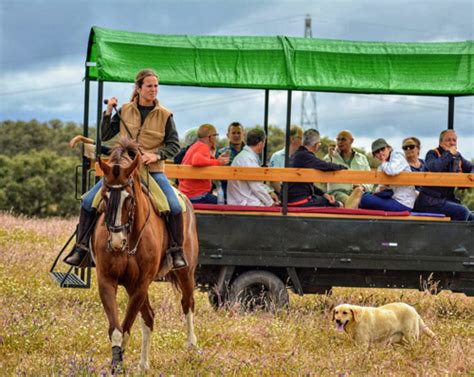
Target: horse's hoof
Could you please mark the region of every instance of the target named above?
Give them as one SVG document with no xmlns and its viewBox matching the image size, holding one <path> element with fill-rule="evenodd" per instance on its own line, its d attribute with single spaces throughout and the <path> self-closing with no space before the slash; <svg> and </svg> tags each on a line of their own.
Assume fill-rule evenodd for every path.
<svg viewBox="0 0 474 377">
<path fill-rule="evenodd" d="M 148 372 L 150 369 L 149 363 L 148 362 L 144 363 L 146 362 L 140 362 L 139 366 L 140 366 L 141 371 L 146 372 Z"/>
<path fill-rule="evenodd" d="M 117 346 L 113 346 L 112 349 L 111 375 L 117 375 L 122 374 L 123 370 L 123 364 L 122 366 L 123 356 L 123 352 L 121 347 Z"/>
</svg>

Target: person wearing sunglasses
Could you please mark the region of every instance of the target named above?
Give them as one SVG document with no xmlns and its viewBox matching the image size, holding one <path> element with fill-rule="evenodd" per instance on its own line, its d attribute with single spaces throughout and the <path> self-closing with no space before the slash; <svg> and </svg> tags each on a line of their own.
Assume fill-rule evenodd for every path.
<svg viewBox="0 0 474 377">
<path fill-rule="evenodd" d="M 210 124 L 204 124 L 199 127 L 197 134 L 198 139 L 188 150 L 183 158 L 182 165 L 189 165 L 197 167 L 227 165 L 229 161 L 229 153 L 223 153 L 217 159 L 213 155 L 213 151 L 215 151 L 218 134 L 215 127 Z M 210 179 L 179 179 L 179 190 L 187 196 L 192 203 L 200 203 L 217 204 L 217 196 L 212 194 L 212 184 Z"/>
<path fill-rule="evenodd" d="M 417 195 L 417 193 L 414 186 L 393 186 L 379 185 L 374 194 L 366 193 L 362 197 L 359 208 L 398 212 L 405 211 L 412 211 Z M 388 175 L 393 176 L 400 174 L 402 172 L 411 172 L 410 166 L 402 153 L 395 151 L 383 138 L 379 138 L 372 143 L 372 150 L 373 156 L 381 162 L 378 170 L 383 172 Z"/>
<path fill-rule="evenodd" d="M 403 140 L 402 144 L 402 148 L 404 152 L 407 161 L 410 167 L 413 172 L 422 172 L 424 165 L 424 160 L 419 158 L 420 152 L 420 148 L 421 144 L 419 139 L 415 137 L 408 137 Z"/>
</svg>

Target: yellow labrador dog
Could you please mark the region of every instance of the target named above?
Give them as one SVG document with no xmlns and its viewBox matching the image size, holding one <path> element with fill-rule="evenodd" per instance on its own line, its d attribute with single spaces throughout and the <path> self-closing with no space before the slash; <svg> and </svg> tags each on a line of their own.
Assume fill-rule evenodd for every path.
<svg viewBox="0 0 474 377">
<path fill-rule="evenodd" d="M 436 336 L 425 324 L 420 316 L 412 306 L 400 302 L 388 304 L 380 307 L 367 307 L 345 304 L 340 305 L 334 308 L 333 315 L 337 330 L 344 331 L 358 344 L 366 347 L 375 342 L 382 342 L 388 344 L 402 342 L 402 341 L 410 343 L 418 340 L 421 333 L 425 333 L 431 337 Z"/>
</svg>

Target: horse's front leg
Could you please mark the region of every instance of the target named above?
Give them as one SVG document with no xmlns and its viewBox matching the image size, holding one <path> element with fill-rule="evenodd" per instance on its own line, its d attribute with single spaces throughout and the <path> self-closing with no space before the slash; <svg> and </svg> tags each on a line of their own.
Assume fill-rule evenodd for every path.
<svg viewBox="0 0 474 377">
<path fill-rule="evenodd" d="M 122 349 L 124 351 L 130 336 L 130 332 L 137 315 L 140 310 L 147 300 L 148 294 L 148 289 L 150 282 L 142 282 L 142 283 L 132 287 L 125 287 L 129 296 L 129 300 L 128 302 L 124 319 L 122 323 L 123 335 Z"/>
<path fill-rule="evenodd" d="M 118 313 L 118 308 L 116 300 L 117 288 L 117 282 L 109 280 L 98 274 L 98 287 L 101 300 L 109 322 L 109 335 L 112 345 L 112 360 L 111 364 L 112 368 L 112 374 L 118 371 L 118 372 L 122 369 L 123 353 L 122 349 L 123 333 L 122 328 L 119 322 Z"/>
</svg>

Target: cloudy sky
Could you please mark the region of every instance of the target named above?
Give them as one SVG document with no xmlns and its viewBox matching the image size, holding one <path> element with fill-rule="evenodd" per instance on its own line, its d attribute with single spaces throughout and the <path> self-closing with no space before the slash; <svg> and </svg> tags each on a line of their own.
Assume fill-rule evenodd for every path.
<svg viewBox="0 0 474 377">
<path fill-rule="evenodd" d="M 106 0 L 0 0 L 0 120 L 30 120 L 35 118 L 43 122 L 55 118 L 65 121 L 82 122 L 84 64 L 90 27 L 96 26 L 133 31 L 163 34 L 233 35 L 273 35 L 304 36 L 304 17 L 308 14 L 312 17 L 312 32 L 314 38 L 401 42 L 460 41 L 474 39 L 474 0 L 370 0 L 345 1 L 339 0 L 225 0 L 136 1 Z M 372 140 L 384 136 L 394 147 L 399 147 L 403 138 L 411 135 L 418 136 L 422 141 L 423 152 L 437 144 L 437 134 L 447 126 L 447 99 L 430 97 L 346 95 L 319 93 L 317 97 L 318 126 L 322 134 L 334 138 L 340 129 L 350 129 L 356 137 L 355 145 L 368 149 Z M 230 122 L 236 120 L 248 127 L 263 123 L 264 91 L 219 89 L 185 88 L 161 86 L 159 96 L 162 103 L 173 111 L 180 135 L 184 135 L 186 130 L 206 122 L 215 124 L 222 136 Z M 459 146 L 465 157 L 474 158 L 474 97 L 456 98 L 455 127 L 459 136 Z M 273 91 L 270 96 L 270 123 L 284 128 L 286 120 L 286 92 Z M 105 97 L 116 95 L 122 103 L 128 99 L 133 88 L 131 84 L 105 84 Z M 299 123 L 301 118 L 301 92 L 293 95 L 292 123 Z M 91 111 L 90 121 L 95 121 L 95 111 Z M 95 104 L 95 94 L 93 90 L 91 104 Z"/>
</svg>

